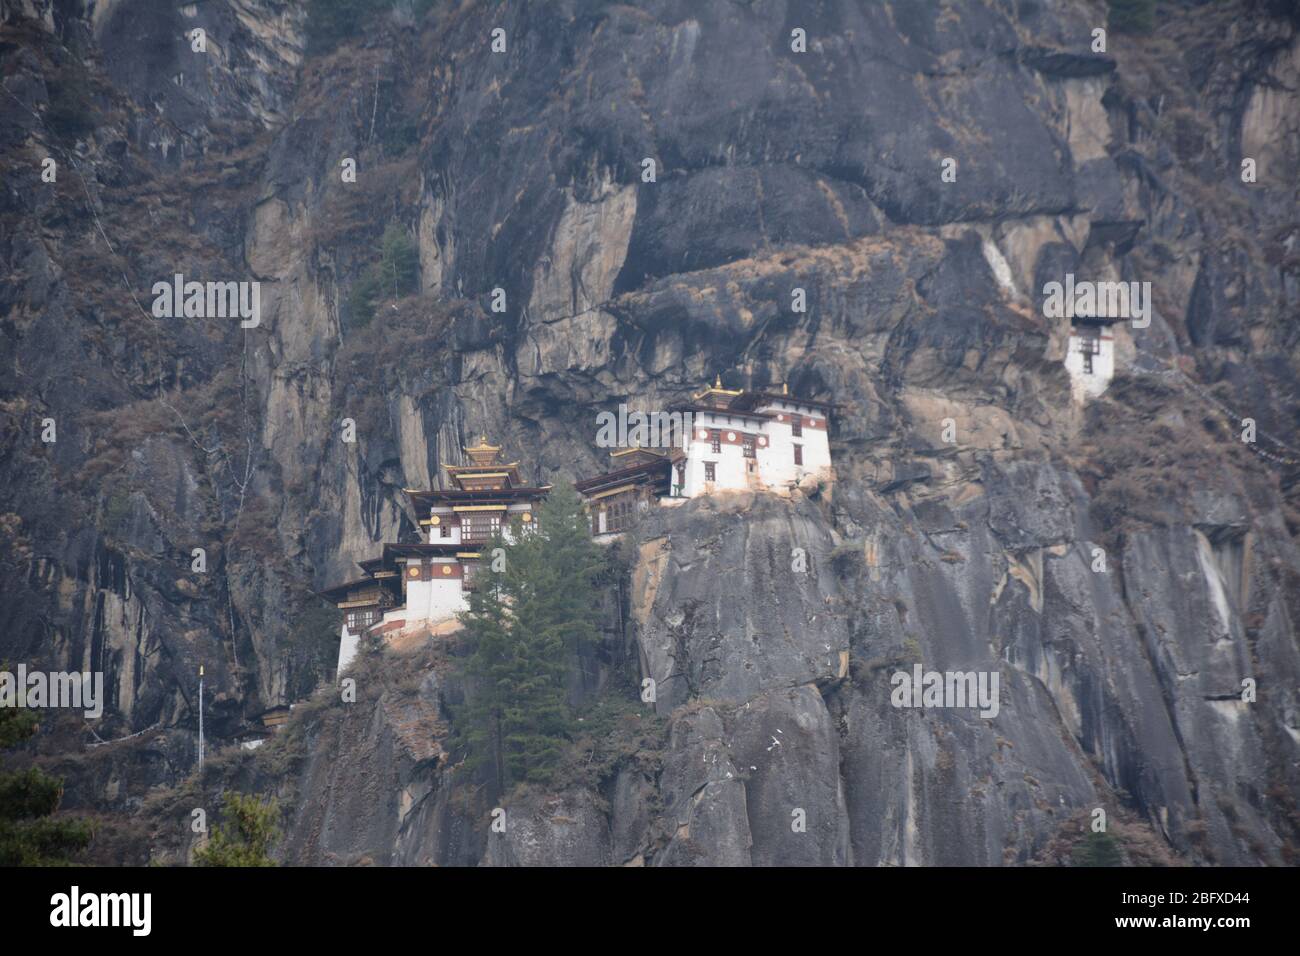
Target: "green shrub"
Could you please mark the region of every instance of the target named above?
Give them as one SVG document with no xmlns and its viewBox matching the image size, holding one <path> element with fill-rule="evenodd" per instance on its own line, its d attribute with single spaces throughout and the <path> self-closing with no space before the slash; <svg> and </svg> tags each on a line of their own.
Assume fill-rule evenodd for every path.
<svg viewBox="0 0 1300 956">
<path fill-rule="evenodd" d="M 76 141 L 93 131 L 94 125 L 91 108 L 89 79 L 84 69 L 78 65 L 70 65 L 47 81 L 49 100 L 44 115 L 44 123 L 57 136 L 68 141 Z"/>
<path fill-rule="evenodd" d="M 84 820 L 52 817 L 58 808 L 63 794 L 62 780 L 52 777 L 34 767 L 21 771 L 0 771 L 0 867 L 61 865 L 68 863 L 72 855 L 88 846 L 92 836 L 91 826 Z M 16 746 L 32 736 L 36 729 L 36 719 L 32 712 L 3 707 L 0 711 L 0 749 Z"/>
<path fill-rule="evenodd" d="M 1145 34 L 1153 31 L 1155 19 L 1155 0 L 1110 0 L 1110 9 L 1108 23 L 1110 29 L 1120 33 Z"/>
<path fill-rule="evenodd" d="M 864 541 L 859 540 L 845 542 L 835 547 L 830 554 L 830 564 L 836 575 L 842 578 L 847 578 L 857 574 L 865 569 Z"/>
<path fill-rule="evenodd" d="M 310 0 L 306 30 L 308 49 L 314 53 L 328 52 L 346 39 L 358 35 L 364 25 L 377 15 L 387 11 L 392 5 L 392 0 Z"/>
<path fill-rule="evenodd" d="M 385 124 L 380 133 L 380 143 L 385 153 L 396 156 L 404 153 L 419 141 L 419 128 L 416 122 L 402 119 Z"/>
<path fill-rule="evenodd" d="M 276 823 L 280 812 L 277 800 L 270 799 L 265 802 L 253 795 L 231 792 L 226 795 L 223 802 L 223 815 L 226 825 L 214 825 L 212 834 L 207 844 L 195 852 L 195 864 L 204 867 L 268 867 L 277 865 L 270 857 L 270 848 L 280 835 Z"/>
<path fill-rule="evenodd" d="M 354 328 L 365 328 L 373 318 L 379 293 L 379 281 L 374 269 L 369 269 L 353 284 L 348 300 L 349 310 L 349 327 Z"/>
<path fill-rule="evenodd" d="M 1117 841 L 1109 833 L 1099 832 L 1090 832 L 1086 838 L 1075 847 L 1072 857 L 1073 865 L 1077 867 L 1115 867 L 1124 865 Z"/>
<path fill-rule="evenodd" d="M 346 40 L 359 35 L 372 21 L 394 9 L 418 17 L 432 7 L 434 0 L 310 0 L 308 9 L 307 32 L 308 50 L 313 53 L 327 53 Z"/>
<path fill-rule="evenodd" d="M 104 505 L 103 514 L 103 530 L 113 534 L 121 531 L 132 513 L 132 506 L 130 494 L 119 487 L 112 492 Z"/>
</svg>

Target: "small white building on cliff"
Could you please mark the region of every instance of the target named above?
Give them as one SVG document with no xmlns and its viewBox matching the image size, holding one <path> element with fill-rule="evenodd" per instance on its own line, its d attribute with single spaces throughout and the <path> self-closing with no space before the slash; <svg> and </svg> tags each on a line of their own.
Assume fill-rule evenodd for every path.
<svg viewBox="0 0 1300 956">
<path fill-rule="evenodd" d="M 1110 321 L 1089 317 L 1075 317 L 1072 324 L 1065 361 L 1065 367 L 1070 378 L 1072 399 L 1079 404 L 1098 397 L 1106 391 L 1115 374 L 1115 343 Z"/>
</svg>

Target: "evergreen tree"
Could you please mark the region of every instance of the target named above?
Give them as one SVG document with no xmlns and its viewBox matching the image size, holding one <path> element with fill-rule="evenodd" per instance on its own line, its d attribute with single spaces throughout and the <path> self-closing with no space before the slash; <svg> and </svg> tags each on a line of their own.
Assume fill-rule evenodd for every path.
<svg viewBox="0 0 1300 956">
<path fill-rule="evenodd" d="M 58 808 L 62 795 L 62 782 L 33 767 L 25 771 L 0 772 L 0 866 L 34 866 L 67 864 L 72 854 L 88 845 L 92 834 L 88 822 L 76 819 L 49 819 Z M 10 748 L 31 737 L 36 731 L 36 716 L 30 711 L 0 707 L 0 749 Z"/>
<path fill-rule="evenodd" d="M 566 678 L 575 655 L 598 639 L 597 577 L 604 566 L 604 554 L 590 538 L 588 518 L 572 485 L 561 485 L 538 510 L 536 528 L 527 533 L 514 532 L 511 543 L 499 537 L 483 548 L 477 588 L 470 593 L 469 608 L 461 617 L 473 650 L 467 668 L 476 683 L 459 732 L 471 767 L 490 767 L 495 794 L 521 781 L 547 781 L 564 748 L 572 721 L 566 693 Z"/>
<path fill-rule="evenodd" d="M 380 292 L 380 285 L 376 270 L 372 267 L 359 277 L 353 285 L 349 297 L 350 327 L 355 328 L 364 328 L 374 318 L 377 302 Z"/>
<path fill-rule="evenodd" d="M 490 764 L 497 793 L 506 777 L 503 747 L 504 717 L 514 665 L 510 623 L 506 611 L 503 581 L 500 575 L 490 572 L 491 555 L 506 545 L 499 536 L 489 541 L 480 552 L 490 558 L 482 564 L 475 589 L 469 592 L 468 609 L 461 617 L 474 650 L 466 668 L 477 683 L 477 688 L 466 711 L 464 724 L 459 728 L 459 742 L 468 752 L 467 765 L 474 770 Z"/>
<path fill-rule="evenodd" d="M 1076 846 L 1073 856 L 1073 865 L 1080 867 L 1115 867 L 1123 865 L 1123 860 L 1116 841 L 1109 833 L 1090 832 L 1083 842 Z"/>
<path fill-rule="evenodd" d="M 228 826 L 214 825 L 212 833 L 206 845 L 195 852 L 195 862 L 199 867 L 269 867 L 278 865 L 270 858 L 270 848 L 280 835 L 276 823 L 279 816 L 278 802 L 272 798 L 264 802 L 255 795 L 232 792 L 226 794 L 223 801 L 223 812 Z"/>
<path fill-rule="evenodd" d="M 401 225 L 394 221 L 386 226 L 381 242 L 379 261 L 368 267 L 354 283 L 349 295 L 350 325 L 356 329 L 368 325 L 375 315 L 377 304 L 381 298 L 396 298 L 418 291 L 418 279 L 419 273 L 418 250 Z"/>
<path fill-rule="evenodd" d="M 395 221 L 388 224 L 382 238 L 379 274 L 384 293 L 393 298 L 412 293 L 417 290 L 418 274 L 418 254 L 414 244 L 402 226 Z"/>
</svg>

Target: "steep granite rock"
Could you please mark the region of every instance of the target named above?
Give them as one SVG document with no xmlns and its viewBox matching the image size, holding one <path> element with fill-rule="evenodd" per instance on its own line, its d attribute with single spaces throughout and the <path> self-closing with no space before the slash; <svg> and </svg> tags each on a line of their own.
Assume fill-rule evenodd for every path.
<svg viewBox="0 0 1300 956">
<path fill-rule="evenodd" d="M 0 2 L 0 151 L 9 174 L 0 195 L 0 660 L 104 672 L 110 700 L 103 720 L 52 719 L 32 753 L 68 778 L 68 804 L 140 824 L 154 788 L 258 786 L 290 801 L 284 857 L 309 864 L 991 864 L 1041 862 L 1097 806 L 1190 863 L 1294 863 L 1300 698 L 1296 392 L 1298 23 L 1275 3 L 1169 4 L 1157 37 L 1109 36 L 1105 54 L 1090 49 L 1102 2 L 718 4 L 435 4 L 418 20 L 379 16 L 331 52 L 307 51 L 303 5 L 257 0 L 182 4 Z M 661 510 L 636 529 L 625 619 L 612 612 L 591 693 L 635 695 L 614 677 L 618 659 L 655 681 L 662 740 L 607 754 L 553 792 L 525 794 L 498 835 L 442 745 L 459 686 L 385 687 L 344 713 L 300 706 L 293 733 L 194 782 L 197 670 L 206 667 L 209 747 L 232 747 L 270 706 L 302 701 L 330 675 L 335 630 L 311 592 L 351 575 L 356 561 L 418 533 L 402 489 L 434 483 L 480 432 L 508 448 L 530 482 L 592 474 L 606 463 L 593 441 L 599 411 L 660 408 L 719 373 L 734 388 L 776 385 L 838 403 L 831 439 L 837 480 L 791 497 L 733 496 Z M 1152 325 L 1114 327 L 1119 374 L 1105 397 L 1079 408 L 1062 365 L 1069 325 L 1043 312 L 1042 288 L 1065 274 L 1152 283 Z M 889 678 L 915 666 L 999 673 L 999 714 L 893 708 Z M 180 272 L 193 279 L 261 282 L 260 323 L 151 315 L 152 284 Z M 418 250 L 418 294 L 382 298 L 369 321 L 353 297 L 395 223 Z M 159 858 L 184 859 L 174 836 L 159 840 Z M 506 54 L 488 46 L 494 27 L 507 31 Z"/>
</svg>

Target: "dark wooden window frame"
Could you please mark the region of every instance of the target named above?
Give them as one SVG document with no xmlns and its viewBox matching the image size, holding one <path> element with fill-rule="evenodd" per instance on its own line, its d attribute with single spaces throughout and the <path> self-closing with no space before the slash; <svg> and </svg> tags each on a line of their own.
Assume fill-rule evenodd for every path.
<svg viewBox="0 0 1300 956">
<path fill-rule="evenodd" d="M 502 512 L 479 512 L 467 514 L 461 517 L 462 541 L 466 543 L 484 543 L 490 540 L 495 533 L 501 529 Z"/>
</svg>

